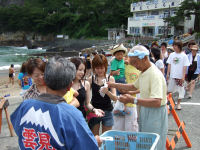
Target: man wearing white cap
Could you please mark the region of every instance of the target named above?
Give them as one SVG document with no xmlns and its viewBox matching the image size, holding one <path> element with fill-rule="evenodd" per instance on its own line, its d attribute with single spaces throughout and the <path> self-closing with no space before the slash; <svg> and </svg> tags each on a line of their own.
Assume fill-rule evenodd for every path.
<svg viewBox="0 0 200 150">
<path fill-rule="evenodd" d="M 147 132 L 156 133 L 160 135 L 160 140 L 159 140 L 157 149 L 160 150 L 164 150 L 165 148 L 167 134 L 168 124 L 168 116 L 166 107 L 167 99 L 167 88 L 165 79 L 163 75 L 154 64 L 149 61 L 149 52 L 144 46 L 138 45 L 132 48 L 128 54 L 130 64 L 137 68 L 137 69 L 141 71 L 141 73 L 137 81 L 132 84 L 109 83 L 108 82 L 109 87 L 113 87 L 118 89 L 119 90 L 135 91 L 135 90 L 139 89 L 140 91 L 140 97 L 142 98 L 135 98 L 128 94 L 121 95 L 119 98 L 120 101 L 126 104 L 127 103 L 132 103 L 136 104 L 140 106 L 139 120 L 139 130 L 142 132 Z"/>
</svg>

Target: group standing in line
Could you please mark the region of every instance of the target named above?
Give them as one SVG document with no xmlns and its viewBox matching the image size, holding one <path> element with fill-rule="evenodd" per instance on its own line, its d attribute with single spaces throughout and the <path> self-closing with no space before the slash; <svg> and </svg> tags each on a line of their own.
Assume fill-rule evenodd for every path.
<svg viewBox="0 0 200 150">
<path fill-rule="evenodd" d="M 22 87 L 21 95 L 23 95 L 24 102 L 16 111 L 13 115 L 12 120 L 14 127 L 19 120 L 26 116 L 29 110 L 37 112 L 39 109 L 51 112 L 49 104 L 56 104 L 57 107 L 52 108 L 62 117 L 57 122 L 63 123 L 69 119 L 72 124 L 77 123 L 76 120 L 78 118 L 82 121 L 87 120 L 88 125 L 94 135 L 100 135 L 100 125 L 102 122 L 102 133 L 111 129 L 124 131 L 145 132 L 151 132 L 158 133 L 161 137 L 158 144 L 158 149 L 164 149 L 167 135 L 168 125 L 168 119 L 166 106 L 167 100 L 167 92 L 179 92 L 178 102 L 176 108 L 181 111 L 181 100 L 185 95 L 185 79 L 188 82 L 187 87 L 189 94 L 188 98 L 192 98 L 192 94 L 195 84 L 195 80 L 199 76 L 200 70 L 200 57 L 198 53 L 199 47 L 194 43 L 190 48 L 190 52 L 187 56 L 182 48 L 183 46 L 181 41 L 175 40 L 172 47 L 169 50 L 166 43 L 161 43 L 161 50 L 155 41 L 149 50 L 146 46 L 138 45 L 128 50 L 123 44 L 119 44 L 110 49 L 114 57 L 111 62 L 110 74 L 107 74 L 108 62 L 105 56 L 101 54 L 95 54 L 92 60 L 86 60 L 79 58 L 63 59 L 54 57 L 46 62 L 39 58 L 29 60 L 23 63 L 18 77 L 20 86 Z M 100 143 L 99 137 L 94 138 L 86 127 L 84 122 L 83 126 L 77 125 L 81 132 L 83 132 L 86 137 L 89 136 L 88 142 L 95 147 Z M 80 111 L 82 115 L 78 114 L 72 114 L 67 110 L 67 119 L 62 120 L 63 114 L 65 114 L 64 106 L 67 105 L 62 103 L 67 103 L 76 107 Z M 53 136 L 54 141 L 52 147 L 62 147 L 63 142 L 69 138 L 66 134 L 66 139 L 61 137 L 61 143 L 57 137 Z M 25 105 L 29 108 L 22 113 L 20 117 L 13 119 Z M 66 72 L 66 68 L 72 69 L 75 75 L 68 80 L 70 75 Z M 72 112 L 77 113 L 74 108 L 68 107 Z M 44 109 L 38 105 L 40 103 L 44 104 Z M 29 105 L 27 101 L 33 102 L 33 106 Z M 73 131 L 72 135 L 77 137 L 77 133 Z M 59 112 L 59 103 L 63 112 Z M 30 127 L 20 123 L 21 127 L 26 127 Z M 55 128 L 57 134 L 63 134 Z M 88 118 L 88 111 L 93 114 Z M 22 128 L 16 133 L 24 132 Z M 38 132 L 44 130 L 37 127 Z M 49 71 L 57 71 L 56 74 Z M 88 77 L 85 79 L 86 71 Z M 66 83 L 62 82 L 61 80 L 66 80 Z M 78 117 L 75 119 L 72 115 Z M 59 74 L 63 74 L 62 78 Z M 24 76 L 28 76 L 26 80 Z M 52 133 L 48 133 L 50 137 Z M 68 62 L 65 65 L 64 61 Z M 31 78 L 33 79 L 33 84 Z"/>
</svg>

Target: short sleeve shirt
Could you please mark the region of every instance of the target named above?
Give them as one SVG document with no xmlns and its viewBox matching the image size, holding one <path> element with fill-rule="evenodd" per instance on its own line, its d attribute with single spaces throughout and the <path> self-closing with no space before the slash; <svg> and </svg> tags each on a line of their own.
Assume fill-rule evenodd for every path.
<svg viewBox="0 0 200 150">
<path fill-rule="evenodd" d="M 125 74 L 126 82 L 132 84 L 130 83 L 134 83 L 138 78 L 140 73 L 140 71 L 135 68 L 135 67 L 131 65 L 126 65 L 125 63 Z M 134 107 L 135 105 L 136 104 L 129 103 L 125 105 L 129 107 Z M 132 96 L 136 97 L 136 94 L 132 95 Z"/>
<path fill-rule="evenodd" d="M 151 67 L 144 72 L 140 74 L 139 79 L 134 82 L 134 86 L 138 89 L 140 90 L 140 97 L 143 98 L 157 98 L 161 99 L 161 106 L 166 104 L 167 100 L 167 88 L 165 79 L 162 73 L 155 65 L 151 63 Z"/>
<path fill-rule="evenodd" d="M 23 100 L 34 98 L 38 97 L 40 94 L 40 92 L 35 84 L 34 84 L 24 93 Z"/>
<path fill-rule="evenodd" d="M 160 58 L 159 60 L 155 62 L 155 65 L 160 69 L 164 68 L 164 64 L 162 60 Z"/>
<path fill-rule="evenodd" d="M 187 56 L 184 52 L 178 53 L 174 52 L 170 54 L 168 59 L 167 62 L 167 63 L 171 65 L 170 76 L 170 78 L 175 78 L 182 79 L 183 77 L 183 67 L 185 66 L 189 66 L 190 64 L 189 60 Z"/>
<path fill-rule="evenodd" d="M 74 93 L 75 93 L 75 90 L 72 88 L 70 88 L 70 89 L 63 97 L 66 101 L 69 105 L 71 102 L 72 102 Z"/>
<path fill-rule="evenodd" d="M 120 75 L 114 75 L 115 80 L 117 80 L 125 77 L 125 67 L 124 60 L 123 59 L 119 61 L 115 58 L 111 63 L 111 71 L 115 71 L 119 69 L 120 69 Z"/>
</svg>

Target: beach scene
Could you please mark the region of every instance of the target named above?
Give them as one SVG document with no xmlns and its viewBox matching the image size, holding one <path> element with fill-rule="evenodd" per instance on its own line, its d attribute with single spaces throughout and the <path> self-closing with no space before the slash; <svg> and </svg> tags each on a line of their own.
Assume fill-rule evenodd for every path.
<svg viewBox="0 0 200 150">
<path fill-rule="evenodd" d="M 200 0 L 127 0 L 123 1 L 105 0 L 98 1 L 58 0 L 48 0 L 44 1 L 36 0 L 0 0 L 0 150 L 57 150 L 146 150 L 199 150 L 200 132 L 199 125 L 200 101 L 200 21 L 199 16 Z"/>
</svg>

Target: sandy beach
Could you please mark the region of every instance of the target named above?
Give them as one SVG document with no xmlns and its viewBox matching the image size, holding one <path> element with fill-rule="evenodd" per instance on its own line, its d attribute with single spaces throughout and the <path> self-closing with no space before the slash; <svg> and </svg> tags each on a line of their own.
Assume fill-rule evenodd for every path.
<svg viewBox="0 0 200 150">
<path fill-rule="evenodd" d="M 10 82 L 9 84 L 8 71 L 9 70 L 1 70 L 0 73 L 0 97 L 5 95 L 10 94 L 10 96 L 6 98 L 9 101 L 8 112 L 10 114 L 19 106 L 22 101 L 22 99 L 20 95 L 19 94 L 21 90 L 20 86 L 19 86 L 17 81 L 18 73 L 19 72 L 16 68 L 16 72 L 14 85 L 13 86 Z M 3 150 L 17 150 L 19 149 L 17 139 L 18 141 L 18 139 L 15 133 L 14 137 L 10 137 L 10 132 L 8 127 L 6 118 L 5 113 L 6 112 L 2 111 L 2 124 L 0 136 L 0 149 Z"/>
</svg>

